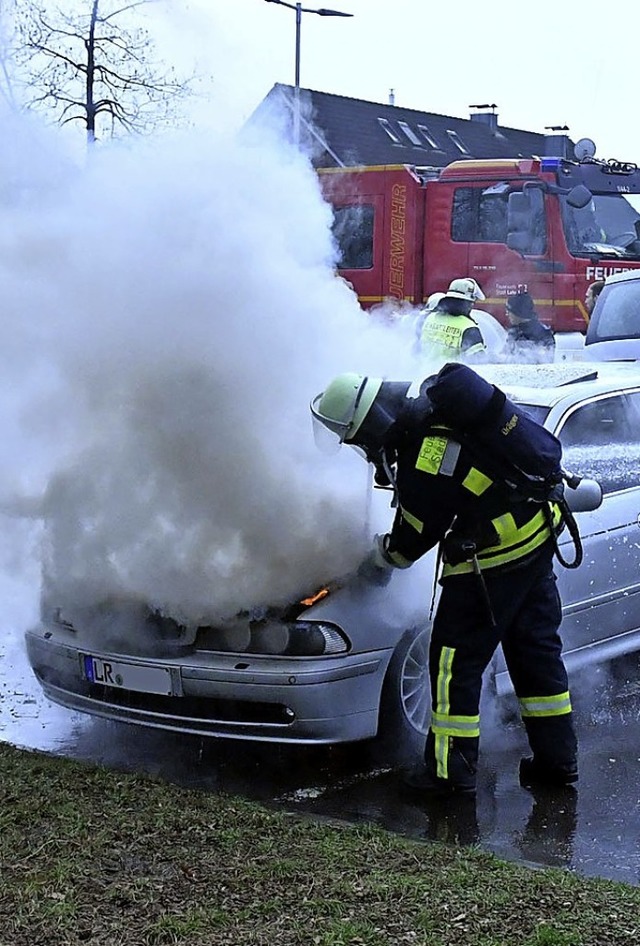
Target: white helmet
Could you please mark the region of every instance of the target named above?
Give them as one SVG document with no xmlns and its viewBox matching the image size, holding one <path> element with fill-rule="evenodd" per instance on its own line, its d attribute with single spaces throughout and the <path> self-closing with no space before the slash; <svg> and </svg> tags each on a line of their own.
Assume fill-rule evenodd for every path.
<svg viewBox="0 0 640 946">
<path fill-rule="evenodd" d="M 485 300 L 485 296 L 478 284 L 473 278 L 469 277 L 455 279 L 451 282 L 445 296 L 447 297 L 461 299 L 472 302 Z"/>
<path fill-rule="evenodd" d="M 445 295 L 445 293 L 441 292 L 433 292 L 427 299 L 423 307 L 422 311 L 428 313 L 434 310 L 438 304 Z"/>
</svg>

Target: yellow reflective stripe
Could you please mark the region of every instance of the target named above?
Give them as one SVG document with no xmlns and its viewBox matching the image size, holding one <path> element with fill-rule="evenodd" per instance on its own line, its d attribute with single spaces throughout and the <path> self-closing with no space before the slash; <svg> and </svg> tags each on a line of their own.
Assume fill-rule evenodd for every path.
<svg viewBox="0 0 640 946">
<path fill-rule="evenodd" d="M 443 647 L 440 655 L 437 680 L 436 685 L 436 705 L 435 712 L 441 716 L 448 715 L 449 709 L 449 691 L 452 675 L 452 669 L 455 652 L 455 648 Z"/>
<path fill-rule="evenodd" d="M 435 475 L 439 472 L 443 457 L 447 448 L 448 440 L 446 437 L 438 436 L 427 436 L 423 440 L 415 466 L 415 468 L 423 472 Z"/>
<path fill-rule="evenodd" d="M 452 675 L 452 670 L 455 653 L 455 648 L 443 647 L 440 654 L 436 687 L 436 706 L 434 712 L 441 716 L 449 715 L 449 691 Z M 438 778 L 448 778 L 449 737 L 437 733 L 433 729 L 435 740 L 436 772 Z"/>
<path fill-rule="evenodd" d="M 483 569 L 488 569 L 517 560 L 529 554 L 549 539 L 549 530 L 543 527 L 540 532 L 527 542 L 508 549 L 499 554 L 489 549 L 477 555 L 478 562 Z M 474 568 L 473 562 L 464 562 L 455 566 L 445 565 L 443 569 L 443 577 L 453 574 L 460 574 L 471 573 Z"/>
<path fill-rule="evenodd" d="M 454 716 L 433 712 L 432 716 L 431 727 L 434 735 L 450 736 L 455 737 L 479 737 L 480 733 L 480 719 L 479 715 L 473 716 Z"/>
<path fill-rule="evenodd" d="M 492 524 L 500 537 L 500 543 L 478 553 L 478 561 L 488 567 L 498 563 L 521 557 L 545 542 L 550 537 L 550 532 L 545 514 L 541 509 L 531 520 L 518 528 L 512 515 L 508 513 L 493 520 Z M 558 509 L 558 516 L 553 515 L 552 520 L 555 527 L 560 514 Z"/>
<path fill-rule="evenodd" d="M 510 532 L 515 535 L 518 531 L 518 527 L 517 527 L 512 513 L 506 513 L 501 516 L 497 517 L 491 521 L 502 542 L 502 541 Z M 522 527 L 523 530 L 540 516 L 542 512 L 540 512 L 528 523 Z"/>
<path fill-rule="evenodd" d="M 434 751 L 436 762 L 436 776 L 439 778 L 448 778 L 449 737 L 434 734 Z"/>
<path fill-rule="evenodd" d="M 401 514 L 403 519 L 410 525 L 420 534 L 422 533 L 424 527 L 424 523 L 405 509 L 401 507 Z"/>
<path fill-rule="evenodd" d="M 479 342 L 465 349 L 464 350 L 463 355 L 466 356 L 486 351 L 486 346 L 483 342 Z"/>
<path fill-rule="evenodd" d="M 501 542 L 478 553 L 477 559 L 483 569 L 488 569 L 517 560 L 527 555 L 546 542 L 550 538 L 550 533 L 544 512 L 540 511 L 527 523 L 518 529 L 512 515 L 508 513 L 491 521 L 501 538 Z M 455 574 L 467 574 L 473 571 L 473 563 L 464 562 L 454 566 L 446 564 L 443 569 L 443 577 Z M 552 510 L 552 520 L 554 527 L 558 525 L 561 516 L 559 508 L 553 503 Z"/>
<path fill-rule="evenodd" d="M 400 553 L 396 551 L 391 551 L 387 550 L 386 554 L 396 567 L 401 568 L 405 568 L 409 567 L 414 564 L 413 560 L 408 559 Z"/>
<path fill-rule="evenodd" d="M 564 692 L 553 696 L 533 697 L 524 697 L 519 700 L 521 716 L 524 718 L 540 717 L 551 717 L 569 714 L 572 710 L 569 691 Z"/>
<path fill-rule="evenodd" d="M 488 477 L 476 468 L 472 467 L 462 483 L 462 486 L 477 496 L 481 495 L 492 485 L 493 481 Z"/>
<path fill-rule="evenodd" d="M 492 523 L 503 541 L 511 534 L 519 539 L 525 539 L 537 531 L 541 525 L 547 525 L 547 519 L 544 511 L 541 507 L 540 511 L 521 527 L 517 527 L 513 516 L 510 512 L 493 520 Z M 558 525 L 561 515 L 559 507 L 555 503 L 551 505 L 552 521 L 554 527 Z"/>
</svg>

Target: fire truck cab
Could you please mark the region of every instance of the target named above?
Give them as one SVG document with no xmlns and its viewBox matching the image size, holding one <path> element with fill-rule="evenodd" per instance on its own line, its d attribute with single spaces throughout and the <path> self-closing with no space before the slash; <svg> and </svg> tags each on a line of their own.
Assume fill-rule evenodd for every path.
<svg viewBox="0 0 640 946">
<path fill-rule="evenodd" d="M 583 302 L 588 284 L 612 274 L 640 267 L 640 216 L 627 197 L 640 192 L 640 169 L 634 164 L 594 159 L 594 150 L 575 162 L 562 158 L 526 158 L 456 161 L 441 169 L 403 165 L 322 169 L 319 174 L 323 194 L 333 207 L 339 274 L 352 284 L 364 308 L 392 299 L 420 306 L 432 292 L 445 290 L 452 279 L 462 276 L 475 277 L 487 297 L 483 307 L 505 324 L 505 298 L 525 287 L 532 296 L 541 319 L 557 332 L 585 332 L 589 318 Z"/>
</svg>

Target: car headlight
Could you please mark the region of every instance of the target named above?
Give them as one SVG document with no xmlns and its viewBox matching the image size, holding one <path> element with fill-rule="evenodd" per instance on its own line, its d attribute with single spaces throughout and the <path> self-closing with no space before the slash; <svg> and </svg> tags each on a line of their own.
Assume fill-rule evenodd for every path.
<svg viewBox="0 0 640 946">
<path fill-rule="evenodd" d="M 240 627 L 220 629 L 209 627 L 199 629 L 196 642 L 196 649 L 224 652 L 246 653 L 279 656 L 312 657 L 345 653 L 350 649 L 350 643 L 338 626 L 327 622 L 305 621 L 293 621 L 289 622 L 269 622 Z"/>
<path fill-rule="evenodd" d="M 297 621 L 293 622 L 268 624 L 255 627 L 252 631 L 249 652 L 288 656 L 319 656 L 344 652 L 348 649 L 347 641 L 336 626 L 325 622 Z"/>
</svg>

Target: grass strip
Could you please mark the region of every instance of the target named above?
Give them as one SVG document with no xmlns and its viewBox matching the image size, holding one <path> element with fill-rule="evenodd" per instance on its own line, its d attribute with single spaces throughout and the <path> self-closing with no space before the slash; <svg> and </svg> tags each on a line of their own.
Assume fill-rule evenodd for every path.
<svg viewBox="0 0 640 946">
<path fill-rule="evenodd" d="M 170 943 L 199 946 L 506 946 L 635 946 L 640 940 L 640 889 L 612 881 L 582 878 L 559 869 L 535 870 L 503 862 L 487 852 L 401 838 L 374 826 L 341 826 L 273 812 L 246 800 L 173 786 L 147 776 L 127 774 L 0 744 L 0 946 L 163 946 Z"/>
</svg>

